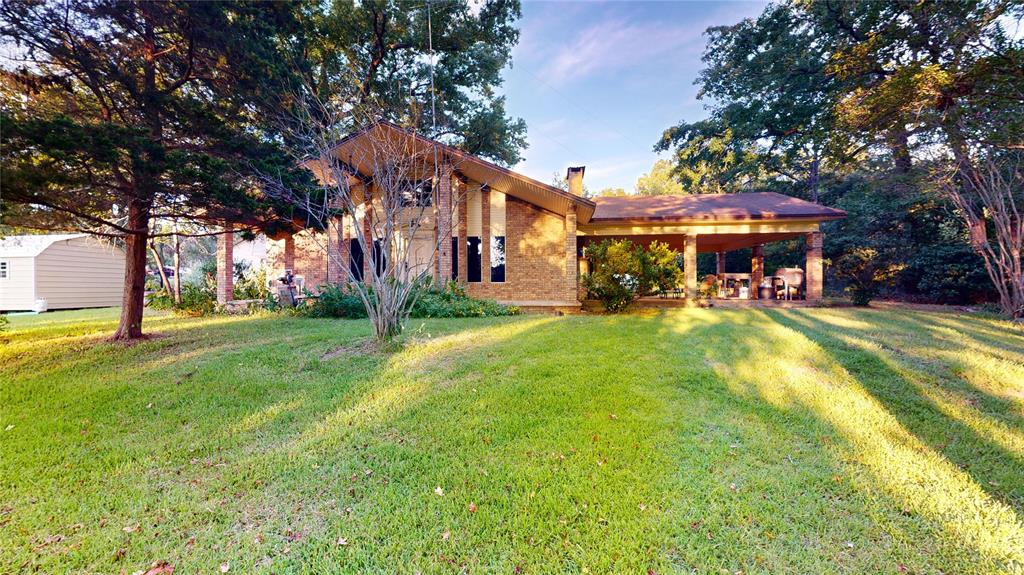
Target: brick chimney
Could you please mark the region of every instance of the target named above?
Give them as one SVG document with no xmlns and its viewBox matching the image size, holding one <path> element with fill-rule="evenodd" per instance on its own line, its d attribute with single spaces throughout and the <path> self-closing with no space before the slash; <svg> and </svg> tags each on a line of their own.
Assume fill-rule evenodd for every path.
<svg viewBox="0 0 1024 575">
<path fill-rule="evenodd" d="M 568 167 L 566 179 L 568 184 L 568 191 L 574 195 L 582 197 L 583 195 L 583 181 L 585 166 L 580 166 L 576 167 Z"/>
</svg>

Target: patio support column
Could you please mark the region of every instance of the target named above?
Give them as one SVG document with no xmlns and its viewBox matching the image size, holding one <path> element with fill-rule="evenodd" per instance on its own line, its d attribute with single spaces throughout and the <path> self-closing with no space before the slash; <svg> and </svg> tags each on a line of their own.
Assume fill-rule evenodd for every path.
<svg viewBox="0 0 1024 575">
<path fill-rule="evenodd" d="M 723 274 L 726 273 L 726 252 L 720 250 L 717 254 L 716 267 L 716 275 L 718 275 L 720 279 Z"/>
<path fill-rule="evenodd" d="M 288 234 L 284 239 L 284 267 L 286 271 L 290 270 L 295 274 L 295 251 L 294 234 Z"/>
<path fill-rule="evenodd" d="M 348 283 L 351 279 L 351 243 L 352 225 L 350 216 L 342 216 L 338 221 L 340 228 L 340 239 L 338 255 L 339 257 L 339 283 Z"/>
<path fill-rule="evenodd" d="M 575 205 L 570 205 L 565 217 L 565 221 L 566 291 L 568 301 L 577 301 L 578 291 L 577 271 L 578 267 L 577 256 L 577 214 Z"/>
<path fill-rule="evenodd" d="M 818 301 L 822 300 L 823 278 L 822 245 L 822 235 L 820 231 L 815 232 L 811 232 L 806 235 L 806 270 L 805 274 L 806 288 L 806 299 L 809 301 Z"/>
<path fill-rule="evenodd" d="M 345 268 L 342 263 L 341 252 L 343 243 L 343 219 L 340 217 L 330 217 L 328 220 L 328 227 L 327 232 L 328 236 L 327 255 L 327 283 L 336 284 L 343 282 L 345 275 Z"/>
<path fill-rule="evenodd" d="M 233 224 L 227 223 L 224 227 L 224 233 L 217 235 L 216 265 L 217 299 L 218 304 L 224 305 L 233 299 Z"/>
<path fill-rule="evenodd" d="M 750 294 L 751 299 L 758 299 L 758 288 L 764 278 L 764 264 L 763 245 L 757 245 L 752 247 Z"/>
<path fill-rule="evenodd" d="M 481 283 L 485 285 L 490 284 L 491 280 L 490 245 L 491 247 L 490 226 L 490 190 L 484 186 L 480 191 L 481 203 L 481 242 L 480 246 L 481 254 Z"/>
<path fill-rule="evenodd" d="M 374 259 L 374 249 L 372 221 L 373 206 L 371 202 L 366 202 L 362 222 L 362 231 L 366 248 L 363 254 L 363 284 L 372 285 L 373 281 L 371 274 L 371 266 L 375 264 Z"/>
<path fill-rule="evenodd" d="M 468 196 L 467 185 L 464 183 L 459 186 L 459 193 L 457 197 L 458 207 L 458 249 L 457 274 L 460 282 L 465 283 L 468 281 Z"/>
<path fill-rule="evenodd" d="M 689 303 L 696 302 L 697 294 L 697 234 L 687 234 L 684 239 L 684 274 L 685 296 Z"/>
<path fill-rule="evenodd" d="M 452 278 L 452 222 L 456 214 L 453 209 L 453 189 L 455 185 L 450 165 L 446 164 L 441 167 L 437 187 L 437 200 L 435 210 L 435 237 L 437 241 L 437 259 L 435 263 L 435 285 L 442 285 Z"/>
</svg>

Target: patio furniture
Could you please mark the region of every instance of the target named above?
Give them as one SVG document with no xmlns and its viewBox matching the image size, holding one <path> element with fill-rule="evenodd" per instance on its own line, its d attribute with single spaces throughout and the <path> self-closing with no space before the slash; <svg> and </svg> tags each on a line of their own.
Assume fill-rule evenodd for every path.
<svg viewBox="0 0 1024 575">
<path fill-rule="evenodd" d="M 751 284 L 751 273 L 725 273 L 721 275 L 725 293 L 727 298 L 744 299 L 749 299 L 750 288 Z"/>
<path fill-rule="evenodd" d="M 781 289 L 782 299 L 790 300 L 802 297 L 802 290 L 804 283 L 804 271 L 800 268 L 778 268 L 773 276 L 782 283 Z"/>
</svg>

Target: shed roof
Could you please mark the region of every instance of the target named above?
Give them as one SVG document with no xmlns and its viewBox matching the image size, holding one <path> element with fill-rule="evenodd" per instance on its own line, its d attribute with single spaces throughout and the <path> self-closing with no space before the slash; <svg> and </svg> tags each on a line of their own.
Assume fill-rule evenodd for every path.
<svg viewBox="0 0 1024 575">
<path fill-rule="evenodd" d="M 668 222 L 720 222 L 754 220 L 778 220 L 791 219 L 824 221 L 846 217 L 845 211 L 772 192 L 749 192 L 732 194 L 705 194 L 683 195 L 601 197 L 595 199 L 597 205 L 590 223 L 635 222 L 651 221 Z"/>
<path fill-rule="evenodd" d="M 0 238 L 0 257 L 34 257 L 40 254 L 54 243 L 87 236 L 87 234 L 60 234 L 7 236 Z"/>
</svg>

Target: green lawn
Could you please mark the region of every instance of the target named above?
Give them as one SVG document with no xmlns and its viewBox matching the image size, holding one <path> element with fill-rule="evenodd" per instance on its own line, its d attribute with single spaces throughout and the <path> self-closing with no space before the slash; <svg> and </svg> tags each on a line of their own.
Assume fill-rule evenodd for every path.
<svg viewBox="0 0 1024 575">
<path fill-rule="evenodd" d="M 507 573 L 1020 573 L 1024 563 L 1024 331 L 1005 322 L 961 315 L 885 310 L 683 310 L 620 316 L 526 317 L 414 322 L 402 352 L 366 355 L 358 344 L 370 332 L 364 322 L 271 317 L 147 318 L 146 329 L 161 336 L 128 348 L 101 340 L 116 323 L 116 309 L 13 317 L 7 342 L 0 345 L 0 573 L 133 573 L 165 560 L 182 573 L 232 572 Z"/>
</svg>

